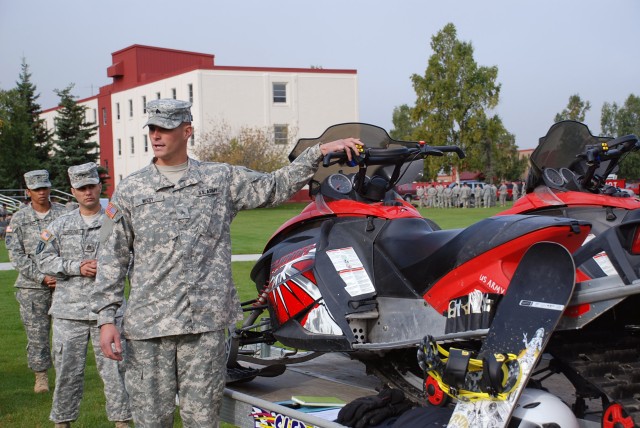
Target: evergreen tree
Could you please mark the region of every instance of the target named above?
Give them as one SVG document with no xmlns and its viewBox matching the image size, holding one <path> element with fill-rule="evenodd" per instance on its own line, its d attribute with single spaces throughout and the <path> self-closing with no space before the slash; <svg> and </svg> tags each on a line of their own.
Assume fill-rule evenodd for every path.
<svg viewBox="0 0 640 428">
<path fill-rule="evenodd" d="M 99 162 L 99 144 L 91 139 L 96 133 L 98 126 L 87 122 L 85 118 L 86 107 L 78 104 L 71 92 L 73 85 L 69 85 L 66 89 L 54 91 L 60 98 L 59 107 L 55 121 L 54 154 L 51 161 L 51 177 L 53 186 L 60 189 L 69 189 L 69 184 L 67 171 L 69 167 L 89 162 Z"/>
<path fill-rule="evenodd" d="M 16 87 L 8 91 L 1 91 L 0 100 L 0 152 L 12 155 L 0 157 L 0 186 L 4 188 L 24 188 L 23 174 L 29 170 L 38 169 L 48 169 L 48 163 L 51 147 L 51 132 L 47 130 L 45 123 L 39 116 L 41 111 L 40 106 L 37 102 L 38 96 L 35 85 L 31 83 L 28 65 L 23 58 L 19 80 Z"/>
</svg>

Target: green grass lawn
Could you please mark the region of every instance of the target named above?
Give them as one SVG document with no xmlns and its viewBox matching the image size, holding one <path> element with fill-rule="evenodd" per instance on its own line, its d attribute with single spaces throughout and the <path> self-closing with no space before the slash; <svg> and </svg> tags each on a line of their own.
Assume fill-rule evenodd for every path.
<svg viewBox="0 0 640 428">
<path fill-rule="evenodd" d="M 16 427 L 32 428 L 53 426 L 48 419 L 52 394 L 33 394 L 33 375 L 26 365 L 26 338 L 20 319 L 13 286 L 17 275 L 15 271 L 0 271 L 0 318 L 3 323 L 0 329 L 0 408 L 0 427 Z M 305 204 L 289 204 L 276 208 L 241 212 L 232 224 L 233 254 L 253 254 L 261 252 L 266 242 L 280 224 L 301 211 Z M 72 427 L 100 428 L 114 426 L 106 419 L 101 380 L 97 374 L 93 352 L 90 347 L 85 377 L 85 389 L 79 419 Z M 443 228 L 453 228 L 464 227 L 502 210 L 498 208 L 478 209 L 429 209 L 425 208 L 420 210 L 422 215 L 433 220 Z M 254 262 L 237 262 L 232 265 L 234 280 L 238 288 L 241 300 L 248 300 L 256 296 L 256 290 L 248 275 Z M 4 242 L 0 246 L 0 262 L 7 262 L 8 258 Z M 53 387 L 54 372 L 50 369 L 50 387 Z M 182 427 L 180 419 L 176 416 L 176 427 Z"/>
<path fill-rule="evenodd" d="M 261 209 L 240 212 L 232 223 L 231 227 L 233 254 L 254 254 L 261 253 L 267 241 L 281 224 L 302 211 L 306 204 L 300 203 L 285 204 L 275 208 Z M 418 209 L 422 215 L 434 221 L 444 229 L 466 227 L 482 219 L 504 210 L 504 208 L 496 207 L 489 208 L 456 209 L 424 208 Z"/>
<path fill-rule="evenodd" d="M 0 245 L 0 263 L 7 262 L 9 262 L 9 259 L 7 250 L 5 245 L 4 244 L 4 240 L 2 240 L 2 242 Z"/>
</svg>

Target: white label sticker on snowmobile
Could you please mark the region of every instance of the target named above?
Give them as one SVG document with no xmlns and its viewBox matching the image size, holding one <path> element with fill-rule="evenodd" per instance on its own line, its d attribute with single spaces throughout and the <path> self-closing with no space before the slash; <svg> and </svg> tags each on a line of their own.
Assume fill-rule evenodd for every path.
<svg viewBox="0 0 640 428">
<path fill-rule="evenodd" d="M 549 303 L 545 302 L 541 302 L 526 300 L 521 300 L 520 302 L 520 306 L 524 306 L 537 308 L 553 310 L 562 311 L 565 309 L 564 305 Z"/>
<path fill-rule="evenodd" d="M 593 256 L 593 259 L 607 276 L 617 275 L 617 271 L 611 262 L 606 252 L 603 251 Z M 595 234 L 589 234 L 585 240 L 582 245 L 584 245 L 588 242 L 595 238 Z"/>
<path fill-rule="evenodd" d="M 340 276 L 346 285 L 345 289 L 351 296 L 355 296 L 375 292 L 374 286 L 356 253 L 352 247 L 330 250 L 326 252 Z"/>
</svg>

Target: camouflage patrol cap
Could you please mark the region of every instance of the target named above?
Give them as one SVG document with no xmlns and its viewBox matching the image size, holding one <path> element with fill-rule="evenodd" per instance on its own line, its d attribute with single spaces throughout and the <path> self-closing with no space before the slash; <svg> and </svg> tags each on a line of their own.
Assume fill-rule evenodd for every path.
<svg viewBox="0 0 640 428">
<path fill-rule="evenodd" d="M 27 188 L 31 190 L 48 187 L 49 188 L 52 186 L 49 180 L 49 174 L 47 170 L 33 170 L 35 171 L 30 171 L 24 174 L 24 176 Z"/>
<path fill-rule="evenodd" d="M 192 122 L 192 116 L 190 111 L 191 103 L 186 101 L 182 101 L 174 99 L 160 99 L 158 100 L 153 100 L 147 103 L 146 107 L 149 117 L 145 126 L 152 125 L 167 129 L 174 129 L 184 122 Z"/>
<path fill-rule="evenodd" d="M 94 162 L 90 162 L 81 165 L 73 166 L 68 169 L 68 173 L 70 180 L 71 186 L 75 189 L 77 189 L 87 185 L 94 184 L 98 184 L 100 181 L 97 166 Z"/>
</svg>

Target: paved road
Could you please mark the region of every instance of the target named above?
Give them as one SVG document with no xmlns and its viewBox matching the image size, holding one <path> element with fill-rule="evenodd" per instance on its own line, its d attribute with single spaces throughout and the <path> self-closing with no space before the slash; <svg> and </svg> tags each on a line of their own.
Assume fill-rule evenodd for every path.
<svg viewBox="0 0 640 428">
<path fill-rule="evenodd" d="M 232 261 L 253 261 L 257 260 L 260 256 L 260 254 L 245 254 L 241 255 L 233 255 L 232 257 Z M 0 263 L 0 271 L 9 270 L 13 270 L 11 263 Z"/>
</svg>

